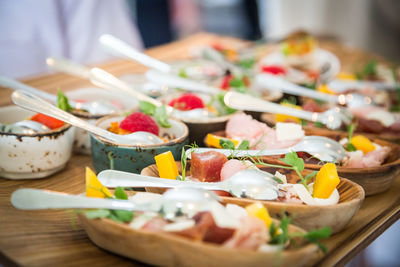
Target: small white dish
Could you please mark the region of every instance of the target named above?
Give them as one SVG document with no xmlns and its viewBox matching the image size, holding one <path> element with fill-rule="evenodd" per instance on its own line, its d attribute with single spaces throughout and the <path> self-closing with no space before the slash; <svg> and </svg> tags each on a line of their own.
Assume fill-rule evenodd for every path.
<svg viewBox="0 0 400 267">
<path fill-rule="evenodd" d="M 11 179 L 30 179 L 43 178 L 53 174 L 63 169 L 66 165 L 71 155 L 72 148 L 74 137 L 74 128 L 67 124 L 57 129 L 46 132 L 28 134 L 10 133 L 0 132 L 0 177 Z M 15 106 L 0 107 L 0 122 L 6 124 L 11 124 L 32 117 L 35 113 L 23 109 Z"/>
</svg>

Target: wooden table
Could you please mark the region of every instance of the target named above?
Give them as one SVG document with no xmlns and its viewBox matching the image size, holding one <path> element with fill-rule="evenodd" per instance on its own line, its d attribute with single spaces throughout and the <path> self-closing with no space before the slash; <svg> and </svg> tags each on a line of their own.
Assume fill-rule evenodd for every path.
<svg viewBox="0 0 400 267">
<path fill-rule="evenodd" d="M 144 264 L 115 255 L 101 249 L 92 244 L 79 224 L 75 220 L 76 216 L 73 211 L 20 211 L 13 208 L 9 201 L 10 194 L 15 190 L 22 187 L 40 188 L 72 193 L 81 193 L 84 189 L 84 166 L 91 166 L 91 157 L 81 155 L 74 155 L 64 170 L 46 179 L 13 181 L 0 178 L 0 264 L 7 266 L 23 265 L 30 266 L 143 266 Z M 344 231 L 329 238 L 325 243 L 328 247 L 329 251 L 327 255 L 317 254 L 308 265 L 330 266 L 335 265 L 343 265 L 368 245 L 400 217 L 400 179 L 397 179 L 390 190 L 386 193 L 367 198 L 359 211 Z M 183 40 L 148 50 L 149 54 L 163 60 L 181 59 L 187 57 L 191 47 L 216 41 L 239 47 L 246 44 L 236 39 L 221 37 L 211 34 L 201 33 Z M 81 79 L 61 74 L 54 74 L 24 80 L 28 84 L 49 92 L 55 92 L 57 88 L 66 91 L 73 89 L 90 86 L 88 82 Z M 344 69 L 352 70 L 352 62 L 364 62 L 372 58 L 379 59 L 379 57 L 330 42 L 320 44 L 325 48 L 338 54 L 344 65 Z M 100 66 L 116 75 L 121 75 L 134 72 L 142 72 L 144 68 L 134 63 L 123 60 L 115 60 Z M 9 96 L 12 90 L 0 89 L 0 106 L 11 103 Z M 274 48 L 273 44 L 266 48 L 266 52 Z"/>
</svg>

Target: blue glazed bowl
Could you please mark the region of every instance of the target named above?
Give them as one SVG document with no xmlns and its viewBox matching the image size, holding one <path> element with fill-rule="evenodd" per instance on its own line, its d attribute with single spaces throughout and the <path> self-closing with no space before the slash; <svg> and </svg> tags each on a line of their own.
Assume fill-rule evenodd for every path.
<svg viewBox="0 0 400 267">
<path fill-rule="evenodd" d="M 94 167 L 97 172 L 107 169 L 112 169 L 129 172 L 138 173 L 144 168 L 155 163 L 154 157 L 159 154 L 167 151 L 171 151 L 175 160 L 180 160 L 182 148 L 189 143 L 187 126 L 183 123 L 177 120 L 169 119 L 172 128 L 164 128 L 160 127 L 160 136 L 166 138 L 171 141 L 162 144 L 150 145 L 133 146 L 117 144 L 104 139 L 104 138 L 91 134 L 90 134 L 92 158 Z M 111 115 L 101 118 L 96 122 L 96 126 L 106 129 L 109 127 L 111 122 L 122 121 L 125 116 L 117 115 Z"/>
</svg>

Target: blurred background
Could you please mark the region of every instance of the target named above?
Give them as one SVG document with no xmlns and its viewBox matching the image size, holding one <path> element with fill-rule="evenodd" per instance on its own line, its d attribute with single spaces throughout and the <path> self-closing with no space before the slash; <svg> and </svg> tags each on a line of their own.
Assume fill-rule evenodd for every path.
<svg viewBox="0 0 400 267">
<path fill-rule="evenodd" d="M 356 47 L 382 55 L 392 62 L 400 63 L 400 1 L 391 0 L 227 0 L 86 0 L 2 0 L 0 4 L 0 74 L 20 78 L 48 72 L 45 60 L 48 55 L 66 57 L 78 62 L 88 64 L 96 64 L 110 59 L 109 55 L 102 51 L 98 45 L 97 38 L 104 33 L 109 33 L 139 48 L 147 48 L 167 43 L 203 31 L 231 36 L 254 41 L 278 42 L 290 33 L 299 29 L 306 30 L 320 39 L 337 40 L 349 46 Z M 397 253 L 400 249 L 400 223 L 396 223 L 370 246 L 349 264 L 349 266 L 400 266 L 400 258 Z"/>
</svg>

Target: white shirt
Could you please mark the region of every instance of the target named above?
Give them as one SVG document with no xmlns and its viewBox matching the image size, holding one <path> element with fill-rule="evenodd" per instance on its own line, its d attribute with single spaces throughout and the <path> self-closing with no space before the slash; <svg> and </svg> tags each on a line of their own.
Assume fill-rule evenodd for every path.
<svg viewBox="0 0 400 267">
<path fill-rule="evenodd" d="M 0 75 L 4 75 L 12 78 L 29 76 L 49 71 L 45 59 L 50 56 L 68 58 L 79 63 L 90 64 L 98 63 L 113 57 L 101 49 L 98 42 L 99 36 L 104 33 L 109 33 L 123 40 L 137 48 L 142 48 L 141 38 L 129 14 L 128 8 L 123 0 L 19 0 L 15 1 L 0 1 Z"/>
</svg>

